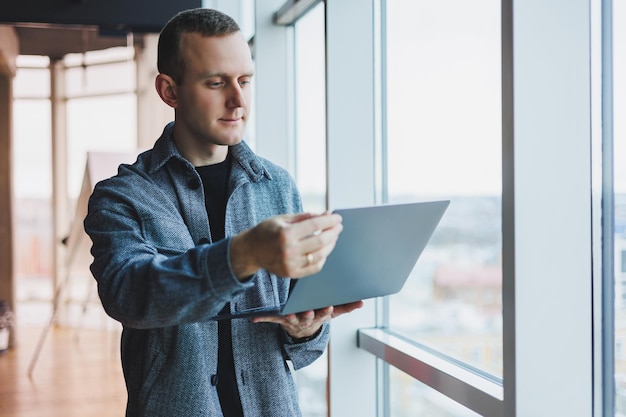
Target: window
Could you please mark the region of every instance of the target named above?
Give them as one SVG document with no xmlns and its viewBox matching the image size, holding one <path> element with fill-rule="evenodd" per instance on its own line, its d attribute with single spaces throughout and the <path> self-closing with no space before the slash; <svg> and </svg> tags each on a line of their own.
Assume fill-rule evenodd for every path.
<svg viewBox="0 0 626 417">
<path fill-rule="evenodd" d="M 52 183 L 50 176 L 52 161 L 51 138 L 50 81 L 49 61 L 48 57 L 28 56 L 19 56 L 17 62 L 17 73 L 13 81 L 14 171 L 15 206 L 19 208 L 15 212 L 16 294 L 17 314 L 23 324 L 42 325 L 50 314 L 49 301 L 52 297 L 53 289 L 51 276 L 53 255 L 50 243 L 52 236 Z"/>
<path fill-rule="evenodd" d="M 387 5 L 386 39 L 387 73 L 387 142 L 388 200 L 393 203 L 426 200 L 450 199 L 450 205 L 401 293 L 390 298 L 389 325 L 396 331 L 496 375 L 502 376 L 501 349 L 502 328 L 501 297 L 502 270 L 501 257 L 502 235 L 501 220 L 501 158 L 500 9 L 498 0 L 486 0 L 470 2 L 456 0 L 436 1 L 388 0 Z M 392 391 L 402 390 L 402 380 L 392 381 Z"/>
<path fill-rule="evenodd" d="M 86 152 L 94 150 L 122 151 L 135 149 L 137 145 L 135 79 L 136 75 L 132 48 L 113 48 L 79 55 L 69 55 L 53 66 L 47 57 L 20 56 L 18 60 L 18 72 L 14 81 L 15 173 L 16 204 L 20 209 L 16 212 L 17 248 L 17 296 L 19 312 L 25 323 L 41 324 L 50 317 L 53 293 L 54 281 L 53 250 L 52 179 L 52 115 L 51 111 L 52 73 L 59 77 L 57 95 L 59 114 L 58 124 L 67 132 L 67 196 L 58 194 L 59 199 L 67 199 L 69 221 L 74 216 L 75 202 L 80 190 L 85 170 Z M 67 301 L 67 307 L 80 309 L 94 282 L 85 270 L 80 272 L 81 276 L 65 288 L 62 295 Z M 71 325 L 84 318 L 84 314 L 63 314 L 61 322 Z M 97 315 L 95 323 L 99 323 L 104 315 L 101 309 L 92 309 Z"/>
<path fill-rule="evenodd" d="M 69 183 L 68 192 L 72 198 L 76 198 L 80 190 L 84 173 L 87 151 L 133 151 L 137 146 L 137 116 L 135 86 L 135 66 L 132 48 L 121 47 L 106 50 L 89 52 L 83 55 L 71 54 L 65 57 L 67 97 Z"/>
<path fill-rule="evenodd" d="M 295 80 L 295 178 L 302 197 L 304 210 L 321 214 L 326 208 L 326 154 L 325 55 L 324 3 L 320 2 L 312 9 L 296 21 L 294 26 Z M 296 372 L 295 376 L 298 388 L 301 409 L 304 417 L 324 417 L 328 415 L 326 394 L 328 362 L 326 352 L 323 356 L 307 367 Z"/>
<path fill-rule="evenodd" d="M 616 292 L 615 297 L 615 352 L 614 370 L 615 374 L 615 416 L 621 416 L 626 415 L 626 361 L 623 342 L 626 338 L 626 190 L 626 167 L 622 161 L 626 161 L 626 120 L 621 115 L 626 114 L 626 28 L 622 23 L 626 18 L 626 1 L 612 1 L 613 5 L 613 66 L 612 70 L 613 82 L 613 162 L 614 235 L 615 256 L 614 263 L 614 279 Z"/>
<path fill-rule="evenodd" d="M 372 2 L 346 0 L 326 3 L 327 154 L 328 200 L 330 207 L 448 198 L 453 202 L 430 246 L 438 252 L 424 253 L 411 280 L 423 285 L 417 291 L 413 283 L 404 289 L 430 308 L 408 315 L 399 296 L 392 296 L 387 305 L 369 299 L 362 310 L 333 322 L 329 352 L 330 415 L 413 415 L 424 411 L 403 403 L 402 393 L 417 393 L 416 387 L 430 398 L 431 388 L 484 416 L 564 415 L 591 416 L 594 403 L 595 375 L 591 362 L 598 349 L 593 349 L 593 308 L 598 306 L 590 296 L 592 270 L 591 161 L 591 101 L 590 3 L 552 2 L 445 2 L 444 6 L 399 0 Z M 461 270 L 462 284 L 472 283 L 477 271 L 498 283 L 485 289 L 475 285 L 424 286 L 416 272 L 426 274 L 441 269 L 436 262 Z M 441 401 L 432 410 L 433 415 L 452 416 L 468 413 L 450 401 Z M 449 314 L 445 322 L 457 326 L 449 332 L 423 325 L 441 312 Z M 495 304 L 503 313 L 485 321 L 486 306 Z M 483 199 L 490 204 L 478 206 L 470 204 Z M 358 332 L 358 350 L 354 345 L 354 331 Z M 461 336 L 449 346 L 449 337 Z M 437 293 L 440 305 L 431 302 Z"/>
<path fill-rule="evenodd" d="M 453 331 L 432 331 L 425 326 L 420 333 L 409 334 L 409 324 L 437 318 L 442 310 L 433 308 L 412 316 L 394 313 L 394 298 L 389 302 L 389 329 L 378 323 L 374 330 L 366 321 L 359 331 L 360 347 L 483 416 L 565 415 L 590 416 L 593 405 L 592 350 L 592 300 L 589 294 L 592 276 L 591 163 L 590 6 L 586 3 L 576 4 L 563 0 L 555 4 L 512 2 L 446 2 L 444 11 L 426 2 L 413 4 L 386 1 L 386 54 L 387 188 L 388 201 L 394 202 L 394 179 L 410 178 L 416 190 L 413 199 L 451 198 L 452 203 L 438 231 L 453 225 L 458 233 L 449 240 L 461 243 L 457 249 L 474 251 L 460 263 L 462 251 L 450 251 L 449 259 L 464 268 L 478 262 L 501 269 L 501 325 L 482 320 L 474 300 L 486 300 L 473 288 L 464 289 L 462 299 L 454 287 L 440 291 L 453 301 L 446 324 L 452 324 Z M 481 216 L 466 207 L 453 217 L 463 220 L 445 224 L 456 201 L 490 195 L 499 200 L 493 207 L 502 207 L 501 214 L 487 211 Z M 468 225 L 477 219 L 487 231 L 490 219 L 500 214 L 501 243 L 477 239 L 478 245 L 468 245 Z M 394 110 L 393 83 L 398 84 L 397 95 L 406 99 L 404 119 L 411 119 L 412 125 L 394 132 L 394 118 L 404 120 Z M 400 43 L 406 72 L 394 73 L 392 48 Z M 399 168 L 414 175 L 393 173 L 392 157 L 401 152 L 412 155 Z M 419 159 L 427 151 L 437 165 L 422 175 L 419 170 L 430 162 Z M 471 359 L 475 338 L 485 338 L 480 343 L 485 354 Z M 425 68 L 437 63 L 446 81 L 441 82 Z M 468 140 L 457 144 L 453 134 L 460 124 L 467 130 L 461 135 Z M 503 333 L 494 337 L 483 331 L 487 322 Z M 501 260 L 488 256 L 487 248 L 500 246 Z M 394 20 L 394 6 L 402 16 L 411 16 L 410 21 Z M 454 348 L 446 347 L 446 337 L 465 336 L 453 342 Z M 390 393 L 402 388 L 401 384 L 389 381 Z M 426 251 L 416 266 L 418 270 L 429 257 Z M 420 132 L 434 120 L 439 123 L 430 131 Z M 405 29 L 404 36 L 393 38 L 393 30 Z M 412 79 L 431 76 L 429 85 Z M 422 52 L 419 48 L 432 42 L 436 45 Z M 482 56 L 475 67 L 472 63 L 474 55 Z M 413 151 L 416 143 L 424 148 L 421 153 Z M 467 165 L 467 160 L 478 160 L 476 167 Z M 437 247 L 437 234 L 428 246 Z M 563 149 L 568 149 L 568 157 L 563 159 Z M 414 42 L 401 42 L 409 36 Z M 487 105 L 476 104 L 485 98 Z M 463 27 L 463 36 L 455 35 Z M 451 167 L 449 161 L 460 161 Z"/>
<path fill-rule="evenodd" d="M 322 2 L 296 22 L 295 27 L 295 53 L 296 65 L 295 88 L 296 110 L 295 114 L 296 122 L 296 179 L 303 198 L 304 210 L 315 212 L 323 212 L 326 208 L 326 159 L 325 52 L 324 6 Z"/>
<path fill-rule="evenodd" d="M 50 82 L 49 61 L 47 57 L 25 56 L 20 56 L 17 63 L 18 67 L 16 76 L 13 83 L 14 93 L 14 108 L 16 175 L 15 189 L 17 197 L 51 197 L 51 181 L 41 180 L 49 177 L 49 173 L 51 169 L 50 108 Z"/>
<path fill-rule="evenodd" d="M 394 368 L 390 369 L 390 379 L 394 381 L 401 381 L 391 392 L 391 405 L 390 416 L 399 417 L 430 416 L 445 417 L 478 417 L 479 415 L 408 375 Z"/>
</svg>

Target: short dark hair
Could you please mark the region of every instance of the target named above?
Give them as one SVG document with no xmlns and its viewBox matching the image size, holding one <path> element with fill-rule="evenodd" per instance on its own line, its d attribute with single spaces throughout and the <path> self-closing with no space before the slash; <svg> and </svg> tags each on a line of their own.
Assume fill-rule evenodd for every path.
<svg viewBox="0 0 626 417">
<path fill-rule="evenodd" d="M 180 46 L 181 38 L 184 33 L 198 33 L 205 37 L 216 36 L 222 36 L 241 31 L 240 28 L 233 18 L 223 13 L 216 10 L 204 8 L 198 8 L 181 11 L 169 20 L 160 32 L 158 44 L 157 67 L 160 73 L 169 75 L 178 84 L 182 83 L 186 65 L 184 59 L 180 53 Z"/>
</svg>

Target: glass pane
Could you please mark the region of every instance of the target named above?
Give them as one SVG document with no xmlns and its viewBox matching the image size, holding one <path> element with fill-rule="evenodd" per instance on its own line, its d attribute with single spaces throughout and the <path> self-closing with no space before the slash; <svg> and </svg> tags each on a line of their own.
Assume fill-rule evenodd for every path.
<svg viewBox="0 0 626 417">
<path fill-rule="evenodd" d="M 326 195 L 325 118 L 325 51 L 324 4 L 320 3 L 298 21 L 295 26 L 295 80 L 296 158 L 296 180 L 303 199 L 304 211 L 321 212 L 325 210 Z M 297 371 L 295 375 L 303 417 L 326 417 L 328 413 L 326 393 L 327 371 L 327 353 L 309 366 Z"/>
<path fill-rule="evenodd" d="M 614 66 L 613 70 L 614 84 L 613 98 L 614 112 L 614 189 L 615 211 L 615 233 L 614 237 L 615 251 L 614 267 L 615 271 L 615 363 L 616 395 L 615 404 L 616 416 L 626 416 L 626 165 L 622 162 L 626 160 L 626 120 L 621 115 L 626 114 L 626 26 L 620 23 L 626 20 L 626 1 L 614 0 L 613 5 L 613 60 Z"/>
<path fill-rule="evenodd" d="M 84 64 L 88 66 L 96 64 L 123 61 L 132 61 L 134 57 L 134 49 L 132 46 L 128 47 L 119 46 L 121 47 L 115 47 L 99 50 L 88 51 L 84 54 L 80 53 L 74 53 L 68 54 L 64 57 L 64 61 L 67 66 L 75 66 Z M 132 44 L 132 39 L 127 39 L 127 44 Z"/>
<path fill-rule="evenodd" d="M 66 72 L 68 93 L 72 86 L 79 86 L 84 89 L 72 94 L 95 94 L 91 96 L 78 98 L 68 98 L 67 103 L 67 145 L 68 195 L 70 202 L 70 221 L 83 221 L 78 218 L 73 218 L 77 207 L 76 200 L 79 195 L 84 177 L 87 151 L 134 151 L 137 146 L 137 101 L 134 91 L 124 94 L 115 94 L 130 88 L 129 80 L 134 80 L 134 66 L 129 63 L 123 63 L 82 68 L 78 72 L 71 69 Z M 78 302 L 67 306 L 66 324 L 77 326 L 94 326 L 114 324 L 99 306 L 99 300 L 93 296 L 93 280 L 88 270 L 77 260 L 69 271 L 72 278 L 65 291 L 72 300 L 81 300 L 84 306 L 81 313 Z M 89 77 L 83 85 L 85 75 Z"/>
<path fill-rule="evenodd" d="M 390 366 L 390 388 L 391 402 L 390 416 L 399 417 L 412 417 L 417 416 L 440 417 L 478 417 L 479 415 L 424 384 L 415 379 L 411 376 Z"/>
<path fill-rule="evenodd" d="M 136 129 L 136 98 L 134 94 L 128 94 L 68 100 L 67 107 L 68 129 L 68 193 L 71 198 L 75 198 L 79 195 L 85 168 L 87 151 L 133 151 L 137 148 Z"/>
<path fill-rule="evenodd" d="M 134 92 L 136 83 L 135 72 L 135 65 L 133 61 L 102 64 L 92 66 L 67 68 L 66 73 L 66 93 L 68 97 L 83 95 L 87 95 L 128 92 Z"/>
<path fill-rule="evenodd" d="M 324 5 L 321 3 L 297 22 L 295 27 L 296 47 L 296 75 L 295 79 L 296 89 L 296 178 L 302 195 L 305 210 L 315 212 L 321 212 L 325 210 L 326 198 L 326 165 L 325 70 L 325 44 Z"/>
<path fill-rule="evenodd" d="M 51 198 L 52 189 L 51 172 L 52 167 L 51 154 L 51 116 L 50 101 L 46 99 L 34 100 L 14 100 L 13 105 L 14 141 L 13 139 L 14 152 L 13 156 L 15 164 L 14 169 L 14 189 L 16 198 Z M 19 69 L 18 74 L 23 70 Z"/>
<path fill-rule="evenodd" d="M 15 99 L 13 103 L 13 181 L 15 204 L 15 238 L 16 312 L 21 325 L 42 325 L 49 319 L 51 310 L 49 302 L 53 294 L 52 275 L 52 231 L 51 128 L 51 118 L 50 101 L 46 99 L 26 100 Z M 32 76 L 34 84 L 41 81 L 38 73 L 18 68 L 17 75 L 27 86 Z M 46 68 L 43 73 L 49 73 Z"/>
<path fill-rule="evenodd" d="M 50 70 L 47 68 L 21 68 L 16 71 L 16 75 L 13 81 L 13 91 L 15 99 L 22 98 L 49 98 L 51 93 L 50 84 Z"/>
<path fill-rule="evenodd" d="M 402 291 L 389 300 L 389 321 L 394 330 L 495 375 L 502 376 L 501 261 L 501 110 L 500 5 L 497 0 L 461 1 L 388 0 L 387 5 L 387 142 L 388 200 L 392 203 L 446 199 L 452 202 Z"/>
<path fill-rule="evenodd" d="M 50 64 L 50 60 L 48 56 L 28 55 L 18 55 L 16 58 L 16 64 L 19 70 L 26 68 L 48 68 Z"/>
</svg>

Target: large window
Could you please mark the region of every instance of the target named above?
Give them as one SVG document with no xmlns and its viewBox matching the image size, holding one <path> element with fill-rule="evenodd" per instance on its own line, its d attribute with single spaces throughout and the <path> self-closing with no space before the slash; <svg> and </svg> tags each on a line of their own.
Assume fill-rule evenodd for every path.
<svg viewBox="0 0 626 417">
<path fill-rule="evenodd" d="M 390 395 L 391 416 L 398 417 L 428 416 L 429 417 L 478 417 L 478 414 L 424 384 L 403 372 L 393 367 L 390 370 L 390 378 L 393 383 Z"/>
<path fill-rule="evenodd" d="M 97 51 L 92 51 L 85 54 L 70 54 L 64 58 L 67 105 L 68 193 L 71 203 L 72 221 L 83 221 L 73 218 L 74 212 L 83 181 L 88 152 L 128 152 L 132 155 L 137 148 L 137 118 L 136 67 L 133 47 L 120 47 Z M 82 311 L 66 315 L 76 325 L 116 325 L 104 313 L 96 296 L 94 281 L 84 265 L 73 265 L 69 272 L 74 276 L 66 290 L 68 298 L 77 302 L 68 306 L 73 307 L 82 306 Z"/>
<path fill-rule="evenodd" d="M 50 173 L 52 168 L 51 145 L 50 77 L 48 57 L 20 56 L 17 61 L 17 72 L 13 83 L 14 95 L 13 108 L 14 144 L 14 168 L 15 210 L 16 284 L 17 313 L 21 324 L 36 325 L 43 323 L 50 313 L 49 302 L 53 293 L 51 275 L 53 254 L 50 242 L 52 238 L 52 184 Z"/>
<path fill-rule="evenodd" d="M 56 122 L 60 130 L 65 129 L 68 138 L 56 138 L 60 141 L 67 139 L 67 195 L 58 195 L 59 200 L 67 199 L 68 221 L 83 221 L 74 218 L 75 202 L 82 186 L 87 151 L 127 151 L 136 149 L 137 143 L 135 79 L 134 48 L 113 48 L 107 50 L 68 55 L 59 63 L 51 63 L 47 57 L 23 56 L 18 57 L 18 70 L 14 81 L 15 171 L 16 206 L 17 302 L 21 324 L 44 325 L 52 313 L 51 303 L 56 285 L 63 288 L 62 295 L 71 314 L 62 315 L 64 324 L 92 324 L 101 325 L 105 316 L 95 297 L 91 297 L 94 283 L 87 269 L 80 269 L 80 279 L 72 279 L 69 286 L 65 282 L 66 276 L 57 277 L 64 282 L 54 283 L 54 245 L 61 245 L 60 239 L 53 238 L 52 123 L 53 115 L 51 110 L 52 72 L 61 77 L 57 86 L 56 106 L 65 109 L 66 113 L 60 111 Z M 59 225 L 61 233 L 69 232 L 71 225 Z M 85 309 L 88 300 L 96 301 L 95 308 Z"/>
<path fill-rule="evenodd" d="M 404 289 L 381 310 L 387 321 L 376 318 L 376 329 L 366 317 L 359 332 L 359 346 L 430 387 L 485 416 L 565 415 L 589 416 L 594 406 L 594 382 L 592 324 L 592 262 L 591 167 L 591 115 L 597 102 L 591 100 L 591 23 L 598 4 L 561 1 L 541 2 L 486 1 L 468 2 L 437 2 L 382 1 L 384 18 L 383 67 L 386 104 L 383 108 L 386 202 L 450 199 L 450 206 Z M 464 415 L 468 414 L 435 400 L 429 391 L 393 369 L 381 369 L 378 383 L 389 391 L 380 408 L 390 415 Z M 396 393 L 412 391 L 431 399 L 428 412 L 402 404 Z"/>
<path fill-rule="evenodd" d="M 626 19 L 626 1 L 614 0 L 613 5 L 613 110 L 614 166 L 614 222 L 615 232 L 614 237 L 615 255 L 614 262 L 615 298 L 615 416 L 626 416 L 626 165 L 622 162 L 626 160 L 626 121 L 622 115 L 626 114 L 626 28 L 623 23 Z"/>
<path fill-rule="evenodd" d="M 364 308 L 334 321 L 328 358 L 296 373 L 302 409 L 306 417 L 327 415 L 463 417 L 476 416 L 626 416 L 626 164 L 626 25 L 625 0 L 554 1 L 362 0 L 288 2 L 312 9 L 292 26 L 278 29 L 269 22 L 282 1 L 258 0 L 253 8 L 259 27 L 254 40 L 258 61 L 258 123 L 251 126 L 260 154 L 291 169 L 302 192 L 305 210 L 315 211 L 342 206 L 447 199 L 451 204 L 403 290 L 384 302 L 368 299 Z M 76 74 L 69 85 L 68 110 L 77 124 L 69 126 L 70 148 L 82 150 L 70 157 L 72 186 L 82 174 L 84 149 L 108 146 L 114 136 L 125 146 L 134 142 L 132 79 L 123 85 L 111 76 L 130 56 L 115 56 L 110 67 L 92 56 L 76 56 L 66 72 Z M 616 294 L 609 301 L 615 327 L 604 328 L 594 315 L 601 310 L 595 272 L 604 259 L 597 258 L 596 201 L 591 172 L 596 170 L 594 116 L 598 111 L 596 82 L 603 81 L 596 60 L 596 31 L 601 5 L 612 4 L 613 38 L 613 169 L 610 193 L 613 198 L 614 223 L 610 285 Z M 23 79 L 16 79 L 16 130 L 16 183 L 49 173 L 49 138 L 35 129 L 46 125 L 49 89 L 34 88 L 42 94 L 30 98 Z M 95 111 L 103 111 L 115 123 L 132 126 L 122 131 L 112 125 L 90 130 L 79 123 Z M 48 62 L 23 62 L 21 75 L 31 66 L 38 77 L 46 73 Z M 606 352 L 599 348 L 602 333 L 615 337 Z M 49 181 L 35 183 L 44 198 L 49 198 Z M 111 100 L 99 110 L 92 106 L 93 95 L 101 102 Z M 610 383 L 598 377 L 608 363 Z M 93 80 L 117 82 L 92 89 Z M 232 5 L 244 2 L 209 2 Z"/>
<path fill-rule="evenodd" d="M 71 54 L 65 57 L 67 106 L 68 134 L 68 160 L 69 164 L 68 187 L 70 196 L 75 198 L 80 190 L 85 166 L 87 151 L 134 151 L 137 146 L 137 115 L 135 90 L 136 78 L 133 48 L 121 47 L 100 51 L 95 51 L 84 54 Z"/>
<path fill-rule="evenodd" d="M 296 154 L 296 179 L 303 198 L 304 209 L 313 212 L 320 212 L 326 209 L 326 158 L 325 51 L 324 4 L 320 2 L 316 7 L 300 19 L 295 26 L 295 58 L 296 62 L 295 73 L 295 104 Z"/>
<path fill-rule="evenodd" d="M 501 110 L 500 7 L 498 0 L 464 1 L 459 0 L 433 1 L 389 0 L 387 4 L 386 38 L 387 74 L 387 144 L 388 200 L 393 203 L 443 199 L 450 200 L 450 205 L 401 293 L 390 298 L 389 319 L 391 328 L 414 340 L 495 375 L 502 376 L 502 262 Z M 391 379 L 391 392 L 406 392 L 407 379 L 398 376 Z M 404 411 L 405 402 L 392 403 L 393 416 L 414 415 Z"/>
<path fill-rule="evenodd" d="M 304 210 L 316 213 L 323 212 L 326 208 L 326 152 L 325 81 L 325 50 L 324 3 L 321 2 L 297 21 L 294 26 L 295 46 L 295 95 L 295 177 L 302 197 Z M 327 358 L 326 353 L 309 366 L 295 373 L 302 412 L 304 417 L 324 417 L 328 415 L 326 392 L 327 382 Z"/>
</svg>

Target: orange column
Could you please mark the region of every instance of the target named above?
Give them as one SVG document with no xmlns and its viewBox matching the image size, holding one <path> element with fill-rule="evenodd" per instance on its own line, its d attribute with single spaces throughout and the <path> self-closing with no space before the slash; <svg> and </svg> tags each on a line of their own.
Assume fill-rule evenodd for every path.
<svg viewBox="0 0 626 417">
<path fill-rule="evenodd" d="M 4 26 L 0 26 L 0 298 L 8 302 L 15 311 L 14 258 L 14 249 L 13 245 L 14 235 L 12 169 L 12 104 L 13 100 L 12 81 L 15 74 L 15 59 L 18 51 L 17 38 L 13 30 Z M 10 346 L 14 346 L 16 338 L 14 329 L 11 331 Z"/>
</svg>

